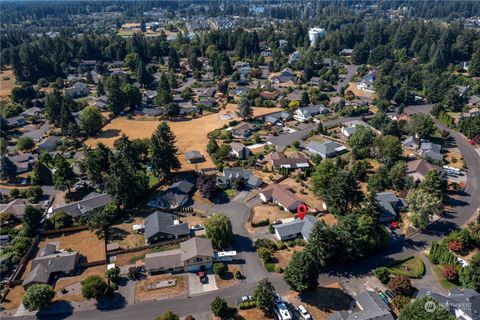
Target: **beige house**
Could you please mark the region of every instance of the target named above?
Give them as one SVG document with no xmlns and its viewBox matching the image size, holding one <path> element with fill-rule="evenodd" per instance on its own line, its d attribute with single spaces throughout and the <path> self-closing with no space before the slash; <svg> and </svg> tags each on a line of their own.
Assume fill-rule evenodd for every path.
<svg viewBox="0 0 480 320">
<path fill-rule="evenodd" d="M 181 243 L 180 244 L 180 248 L 168 251 L 146 254 L 144 263 L 146 271 L 150 274 L 160 272 L 196 272 L 202 269 L 208 269 L 212 267 L 213 261 L 213 249 L 211 240 L 199 237 L 195 237 Z"/>
</svg>

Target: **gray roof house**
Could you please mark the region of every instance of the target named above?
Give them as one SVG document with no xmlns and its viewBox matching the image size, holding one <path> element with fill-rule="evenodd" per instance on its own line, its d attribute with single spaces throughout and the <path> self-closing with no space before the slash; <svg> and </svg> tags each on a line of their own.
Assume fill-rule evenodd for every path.
<svg viewBox="0 0 480 320">
<path fill-rule="evenodd" d="M 42 141 L 38 144 L 38 148 L 39 152 L 47 151 L 48 152 L 53 152 L 57 150 L 57 146 L 60 144 L 61 140 L 62 139 L 58 136 L 57 136 L 51 135 L 53 136 L 49 136 Z"/>
<path fill-rule="evenodd" d="M 407 209 L 408 205 L 406 201 L 402 198 L 397 197 L 394 192 L 380 192 L 375 195 L 376 202 L 381 212 L 379 219 L 380 222 L 390 222 L 396 219 L 399 211 Z"/>
<path fill-rule="evenodd" d="M 336 155 L 341 153 L 347 150 L 347 148 L 335 142 L 331 141 L 329 141 L 321 143 L 314 141 L 309 141 L 305 146 L 306 148 L 310 153 L 320 155 L 323 159 L 328 158 L 335 157 Z"/>
<path fill-rule="evenodd" d="M 328 320 L 395 320 L 388 306 L 380 297 L 376 292 L 372 291 L 364 291 L 356 296 L 356 303 L 359 308 L 355 311 L 351 312 L 347 311 L 336 311 L 333 315 L 328 318 Z"/>
<path fill-rule="evenodd" d="M 16 218 L 20 219 L 23 217 L 25 209 L 28 205 L 31 205 L 25 199 L 15 199 L 6 204 L 0 204 L 0 213 L 9 213 L 13 214 Z M 33 204 L 32 206 L 33 206 L 37 208 L 40 206 L 38 205 Z"/>
<path fill-rule="evenodd" d="M 22 153 L 15 156 L 12 156 L 8 158 L 15 164 L 17 169 L 16 172 L 17 174 L 21 174 L 29 171 L 33 169 L 33 165 L 34 165 L 38 158 L 38 155 L 30 153 Z"/>
<path fill-rule="evenodd" d="M 420 146 L 420 140 L 416 137 L 412 135 L 412 136 L 407 137 L 406 139 L 402 141 L 402 144 L 405 149 L 412 150 L 417 150 Z"/>
<path fill-rule="evenodd" d="M 420 150 L 419 148 L 418 153 L 421 157 L 427 158 L 425 159 L 436 162 L 442 162 L 443 160 L 443 155 L 441 152 L 442 147 L 438 144 L 432 143 L 428 141 L 423 141 L 420 146 Z"/>
<path fill-rule="evenodd" d="M 322 104 L 318 104 L 320 105 L 314 105 L 302 108 L 298 108 L 295 112 L 294 116 L 293 116 L 295 120 L 302 122 L 305 122 L 317 115 L 322 114 L 326 114 L 329 112 L 327 108 Z"/>
<path fill-rule="evenodd" d="M 157 211 L 147 216 L 144 220 L 145 232 L 145 242 L 148 244 L 156 243 L 162 240 L 173 239 L 177 239 L 182 237 L 186 237 L 190 235 L 190 231 L 187 223 L 183 223 L 178 220 L 176 215 L 163 212 Z"/>
<path fill-rule="evenodd" d="M 291 118 L 291 116 L 288 112 L 282 111 L 268 115 L 264 116 L 264 122 L 272 124 L 282 123 L 282 122 Z"/>
<path fill-rule="evenodd" d="M 279 75 L 272 77 L 272 82 L 276 84 L 282 83 L 293 82 L 293 84 L 296 80 L 296 76 L 294 72 L 290 69 L 288 68 L 284 68 Z"/>
<path fill-rule="evenodd" d="M 275 233 L 277 239 L 282 241 L 300 237 L 307 241 L 313 228 L 317 221 L 314 216 L 310 215 L 306 215 L 303 220 L 297 218 L 294 220 L 289 222 L 278 224 L 273 226 Z"/>
<path fill-rule="evenodd" d="M 473 289 L 466 289 L 462 290 L 456 287 L 450 290 L 447 296 L 433 292 L 430 289 L 422 288 L 418 291 L 416 298 L 418 299 L 427 296 L 431 297 L 447 308 L 457 319 L 470 320 L 480 320 L 480 294 Z"/>
<path fill-rule="evenodd" d="M 292 192 L 288 188 L 288 186 L 279 184 L 271 184 L 260 191 L 259 195 L 260 199 L 264 202 L 272 202 L 282 206 L 285 211 L 292 211 L 297 209 L 300 204 L 302 204 L 302 200 L 299 198 Z"/>
<path fill-rule="evenodd" d="M 10 129 L 12 129 L 24 126 L 26 123 L 25 117 L 22 115 L 12 117 L 4 119 L 7 127 Z"/>
<path fill-rule="evenodd" d="M 58 212 L 64 212 L 75 218 L 86 215 L 91 211 L 95 209 L 100 208 L 112 203 L 113 201 L 112 197 L 108 194 L 101 194 L 94 192 L 92 192 L 83 199 L 79 201 L 70 203 L 59 207 L 49 209 L 48 214 Z"/>
<path fill-rule="evenodd" d="M 238 138 L 244 138 L 249 137 L 252 133 L 253 131 L 257 129 L 257 125 L 246 122 L 243 122 L 232 128 L 231 132 L 232 132 L 233 137 Z"/>
<path fill-rule="evenodd" d="M 90 92 L 88 85 L 82 82 L 75 82 L 72 86 L 66 89 L 66 92 L 72 97 L 80 97 L 88 95 Z"/>
<path fill-rule="evenodd" d="M 195 186 L 192 183 L 186 180 L 180 180 L 170 185 L 168 189 L 162 192 L 153 200 L 148 202 L 147 206 L 161 209 L 173 209 L 177 208 L 186 204 L 190 198 L 190 194 Z"/>
<path fill-rule="evenodd" d="M 44 109 L 37 107 L 33 107 L 29 108 L 20 114 L 26 117 L 30 117 L 39 116 L 43 113 Z"/>
<path fill-rule="evenodd" d="M 240 168 L 223 168 L 223 175 L 217 175 L 216 179 L 216 183 L 219 187 L 226 188 L 231 186 L 235 179 L 243 179 L 247 186 L 253 188 L 258 187 L 263 184 L 263 180 L 253 174 L 251 170 Z"/>
<path fill-rule="evenodd" d="M 307 158 L 304 154 L 299 152 L 295 152 L 291 154 L 287 157 L 284 152 L 280 151 L 276 151 L 271 153 L 270 157 L 271 163 L 273 168 L 278 169 L 282 168 L 295 169 L 300 169 L 308 168 L 310 165 Z"/>
<path fill-rule="evenodd" d="M 213 254 L 214 254 L 211 240 L 199 237 L 195 237 L 180 243 L 180 247 L 181 248 L 162 252 L 146 254 L 145 257 L 145 270 L 150 274 L 157 272 L 177 272 L 179 271 L 194 272 L 201 270 L 202 266 L 207 269 L 211 268 L 213 263 Z"/>
<path fill-rule="evenodd" d="M 78 251 L 69 252 L 63 251 L 58 252 L 56 243 L 50 243 L 38 251 L 37 256 L 32 261 L 30 272 L 24 280 L 22 285 L 25 289 L 34 284 L 47 284 L 52 274 L 72 275 L 75 271 L 80 256 Z"/>
<path fill-rule="evenodd" d="M 244 144 L 237 142 L 232 142 L 230 145 L 232 154 L 235 155 L 236 158 L 241 159 L 245 159 L 249 156 L 251 152 Z"/>
</svg>

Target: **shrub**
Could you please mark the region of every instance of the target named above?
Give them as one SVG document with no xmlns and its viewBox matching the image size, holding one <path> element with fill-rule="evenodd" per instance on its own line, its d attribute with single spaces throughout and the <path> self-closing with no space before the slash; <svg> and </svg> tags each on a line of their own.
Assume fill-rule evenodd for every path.
<svg viewBox="0 0 480 320">
<path fill-rule="evenodd" d="M 281 267 L 277 265 L 276 264 L 275 271 L 275 272 L 279 273 L 283 273 L 284 271 L 285 270 Z"/>
<path fill-rule="evenodd" d="M 81 281 L 82 291 L 83 296 L 88 299 L 92 299 L 93 298 L 97 299 L 108 293 L 109 286 L 107 284 L 100 276 L 96 275 L 88 276 L 85 280 Z"/>
<path fill-rule="evenodd" d="M 300 238 L 296 238 L 298 239 L 295 239 L 295 245 L 300 246 L 305 246 L 306 244 L 305 240 Z"/>
<path fill-rule="evenodd" d="M 220 275 L 224 274 L 226 270 L 224 263 L 219 262 L 221 263 L 217 263 L 213 264 L 213 270 L 215 274 Z"/>
<path fill-rule="evenodd" d="M 263 239 L 257 239 L 254 243 L 255 248 L 258 248 L 256 249 L 263 247 L 273 251 L 276 249 L 276 243 L 273 241 L 269 239 L 261 238 Z"/>
<path fill-rule="evenodd" d="M 465 248 L 463 243 L 457 240 L 454 240 L 448 243 L 448 249 L 456 253 L 462 252 Z"/>
<path fill-rule="evenodd" d="M 265 263 L 265 267 L 268 272 L 275 272 L 276 266 L 274 263 Z"/>
<path fill-rule="evenodd" d="M 410 303 L 411 299 L 411 298 L 406 296 L 400 295 L 396 295 L 392 300 L 392 304 L 395 309 L 399 312 L 407 305 Z"/>
<path fill-rule="evenodd" d="M 277 250 L 281 250 L 286 249 L 287 246 L 286 246 L 285 242 L 281 241 L 278 241 L 276 244 Z"/>
<path fill-rule="evenodd" d="M 213 314 L 218 317 L 221 317 L 222 319 L 227 317 L 230 312 L 227 302 L 223 299 L 217 296 L 212 302 L 211 305 L 211 309 Z"/>
<path fill-rule="evenodd" d="M 264 263 L 268 263 L 271 260 L 272 256 L 272 252 L 270 249 L 263 247 L 261 247 L 257 249 L 258 254 L 260 258 L 261 258 Z"/>
<path fill-rule="evenodd" d="M 373 272 L 376 277 L 384 284 L 386 284 L 389 282 L 390 278 L 390 273 L 387 268 L 383 267 L 382 267 L 375 269 Z"/>
<path fill-rule="evenodd" d="M 235 273 L 234 277 L 236 277 L 234 278 L 238 280 L 242 279 L 242 275 L 240 271 L 238 269 Z"/>
<path fill-rule="evenodd" d="M 413 290 L 413 288 L 410 280 L 408 277 L 401 275 L 396 275 L 390 279 L 388 283 L 388 287 L 397 295 L 403 295 L 407 296 L 411 294 Z"/>
<path fill-rule="evenodd" d="M 275 229 L 274 229 L 273 225 L 269 225 L 268 228 L 268 230 L 270 234 L 274 234 L 275 233 Z"/>
<path fill-rule="evenodd" d="M 292 247 L 295 246 L 295 240 L 288 240 L 286 243 L 288 247 Z"/>
<path fill-rule="evenodd" d="M 448 281 L 456 281 L 458 278 L 458 272 L 456 268 L 452 265 L 446 265 L 443 267 L 442 274 Z"/>
<path fill-rule="evenodd" d="M 28 288 L 23 296 L 23 303 L 25 307 L 29 311 L 34 311 L 43 309 L 51 305 L 52 300 L 55 296 L 55 292 L 51 286 L 46 284 L 34 284 Z"/>
</svg>

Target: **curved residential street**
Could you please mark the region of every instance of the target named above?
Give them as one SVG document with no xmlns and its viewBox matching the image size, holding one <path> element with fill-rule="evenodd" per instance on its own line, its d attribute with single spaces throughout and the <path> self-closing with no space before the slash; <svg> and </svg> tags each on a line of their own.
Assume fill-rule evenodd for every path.
<svg viewBox="0 0 480 320">
<path fill-rule="evenodd" d="M 239 258 L 247 263 L 240 265 L 242 273 L 247 277 L 245 281 L 238 285 L 189 297 L 179 297 L 166 300 L 145 302 L 130 305 L 114 310 L 101 310 L 79 311 L 63 310 L 67 312 L 56 316 L 51 314 L 43 316 L 37 315 L 38 319 L 127 319 L 132 320 L 139 319 L 152 319 L 169 309 L 180 315 L 184 316 L 190 313 L 197 315 L 210 315 L 210 302 L 218 295 L 233 304 L 236 298 L 251 293 L 260 279 L 268 277 L 280 293 L 286 293 L 288 289 L 281 276 L 269 274 L 253 249 L 253 245 L 245 226 L 250 209 L 244 202 L 246 194 L 241 194 L 228 203 L 210 206 L 206 211 L 210 213 L 224 213 L 231 219 L 235 235 L 233 243 L 233 247 L 237 250 Z M 452 198 L 443 218 L 433 224 L 424 232 L 417 233 L 409 237 L 395 237 L 386 249 L 372 256 L 362 259 L 336 266 L 320 274 L 320 284 L 325 284 L 340 280 L 348 282 L 361 277 L 368 275 L 373 268 L 384 264 L 396 258 L 414 253 L 418 254 L 427 249 L 431 241 L 440 239 L 455 229 L 460 228 L 470 220 L 480 206 L 480 157 L 463 135 L 448 128 L 435 120 L 436 125 L 443 130 L 448 130 L 462 154 L 468 166 L 468 176 L 466 188 L 464 192 Z M 417 285 L 428 284 L 430 288 L 436 289 L 440 287 L 431 273 L 429 262 L 425 260 L 428 274 Z M 410 114 L 415 113 L 429 113 L 431 105 L 407 107 L 406 112 Z M 334 123 L 339 123 L 350 119 L 336 119 Z M 16 317 L 20 319 L 34 317 Z"/>
</svg>

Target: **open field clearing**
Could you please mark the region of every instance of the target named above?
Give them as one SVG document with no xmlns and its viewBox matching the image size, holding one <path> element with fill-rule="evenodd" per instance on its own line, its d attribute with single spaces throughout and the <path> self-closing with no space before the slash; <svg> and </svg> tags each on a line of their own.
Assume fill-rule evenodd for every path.
<svg viewBox="0 0 480 320">
<path fill-rule="evenodd" d="M 220 128 L 234 119 L 239 120 L 237 117 L 229 120 L 221 120 L 220 116 L 226 113 L 233 113 L 236 109 L 236 105 L 232 104 L 227 104 L 226 109 L 218 113 L 211 114 L 186 121 L 166 121 L 169 125 L 176 137 L 179 154 L 179 159 L 182 165 L 181 171 L 186 171 L 214 167 L 213 162 L 205 150 L 208 143 L 207 134 L 215 129 Z M 130 120 L 124 117 L 120 117 L 113 120 L 104 127 L 97 138 L 92 138 L 86 141 L 87 146 L 94 147 L 97 143 L 101 142 L 109 147 L 113 147 L 114 142 L 124 133 L 131 139 L 137 139 L 150 138 L 159 125 L 160 121 L 154 119 L 142 121 L 135 118 Z M 204 156 L 206 161 L 194 164 L 191 164 L 186 161 L 184 154 L 190 150 L 196 150 L 201 152 Z M 254 108 L 254 115 L 259 116 L 281 110 L 278 108 Z"/>
<path fill-rule="evenodd" d="M 9 96 L 10 95 L 13 88 L 15 86 L 16 80 L 12 70 L 10 69 L 6 70 L 0 71 L 0 98 L 4 98 Z"/>
<path fill-rule="evenodd" d="M 358 89 L 357 86 L 358 82 L 350 82 L 345 92 L 349 91 L 348 90 L 352 91 L 355 95 L 357 97 L 372 101 L 376 98 L 376 94 Z"/>
</svg>

